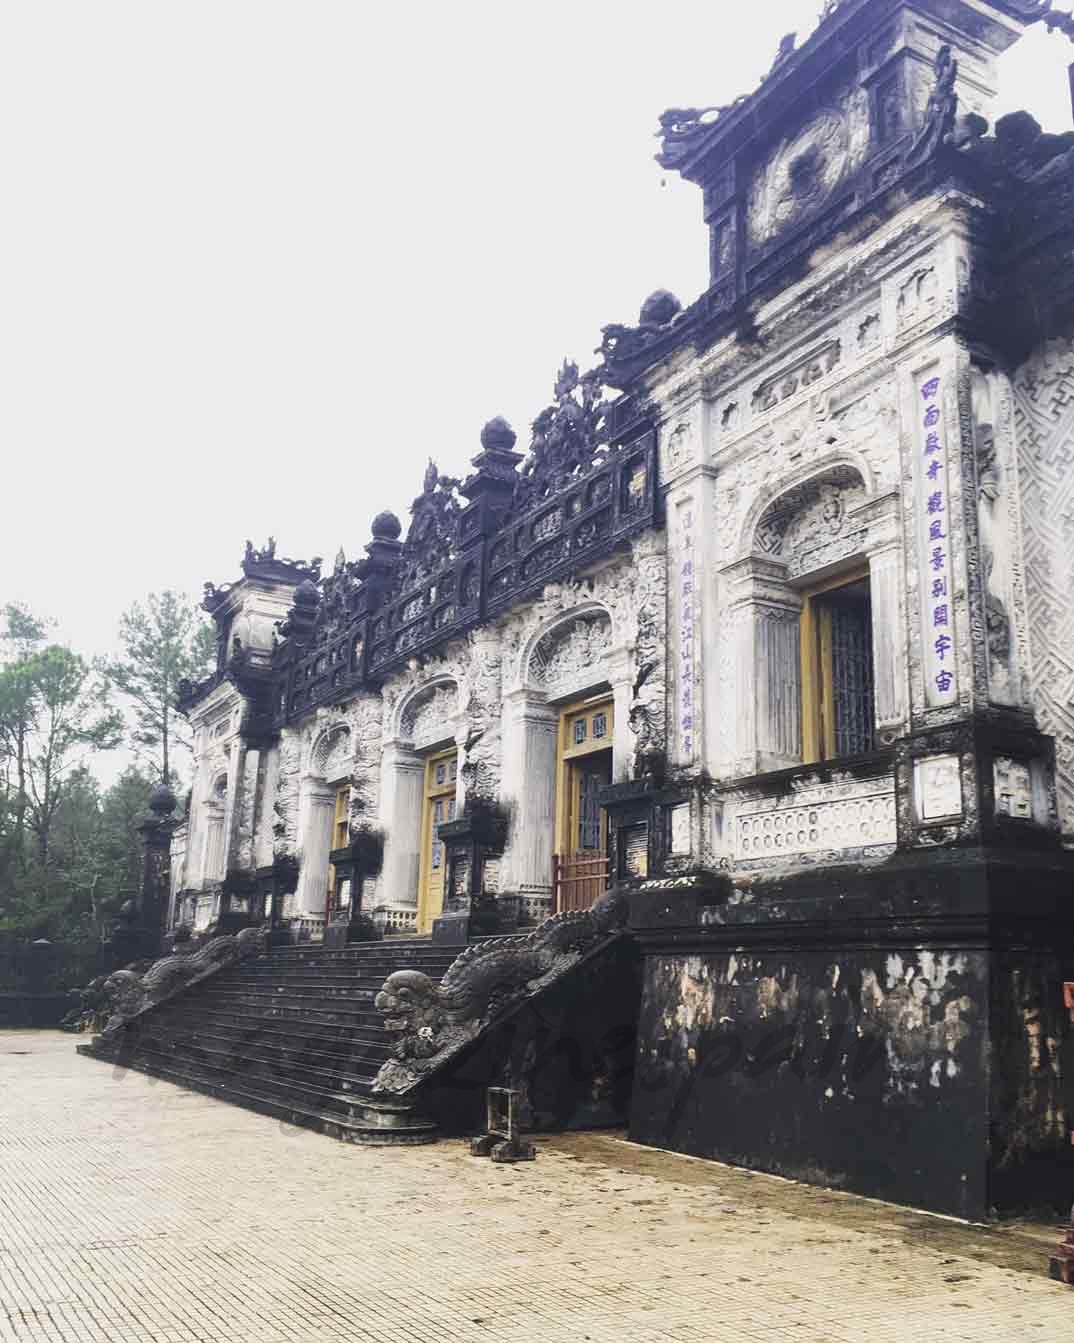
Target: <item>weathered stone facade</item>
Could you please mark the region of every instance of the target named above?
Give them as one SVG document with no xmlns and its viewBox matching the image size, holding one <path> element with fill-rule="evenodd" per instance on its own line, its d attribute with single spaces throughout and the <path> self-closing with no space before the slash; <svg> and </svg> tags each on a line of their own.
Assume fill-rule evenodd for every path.
<svg viewBox="0 0 1074 1343">
<path fill-rule="evenodd" d="M 348 902 L 389 934 L 416 928 L 425 763 L 438 752 L 457 750 L 456 816 L 491 808 L 506 817 L 504 845 L 486 864 L 484 893 L 512 928 L 551 911 L 562 708 L 602 693 L 614 704 L 611 781 L 600 796 L 610 833 L 610 882 L 630 892 L 630 923 L 647 959 L 632 1132 L 639 1138 L 980 1216 L 1068 1170 L 1060 981 L 1074 977 L 1074 919 L 1063 903 L 1074 880 L 1074 289 L 1070 269 L 1074 144 L 1013 117 L 987 131 L 995 58 L 1047 9 L 1024 0 L 832 0 L 819 30 L 801 50 L 786 50 L 756 94 L 727 108 L 666 112 L 662 162 L 701 186 L 711 243 L 712 287 L 688 309 L 660 291 L 635 325 L 605 328 L 602 366 L 587 375 L 566 364 L 523 461 L 503 420 L 489 422 L 467 481 L 428 472 L 405 541 L 393 516 L 381 515 L 360 563 L 338 560 L 332 575 L 249 548 L 242 581 L 208 599 L 222 631 L 219 672 L 185 697 L 198 748 L 190 815 L 174 846 L 175 918 L 203 925 L 229 907 L 319 934 L 331 864 L 351 862 L 330 844 L 332 802 L 349 783 L 349 837 L 377 836 L 378 860 L 355 868 Z"/>
</svg>

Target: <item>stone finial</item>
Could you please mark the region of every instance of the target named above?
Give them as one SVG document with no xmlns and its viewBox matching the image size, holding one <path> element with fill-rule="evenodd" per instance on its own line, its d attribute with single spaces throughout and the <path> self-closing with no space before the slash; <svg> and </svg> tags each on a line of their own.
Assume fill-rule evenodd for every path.
<svg viewBox="0 0 1074 1343">
<path fill-rule="evenodd" d="M 682 310 L 682 303 L 673 293 L 665 289 L 656 289 L 644 302 L 640 310 L 639 321 L 640 326 L 664 326 L 671 322 Z"/>
<path fill-rule="evenodd" d="M 399 539 L 403 527 L 398 517 L 392 511 L 383 511 L 374 518 L 371 526 L 372 536 L 377 540 L 395 541 Z"/>
<path fill-rule="evenodd" d="M 149 811 L 159 818 L 163 818 L 171 815 L 174 811 L 177 804 L 176 795 L 166 782 L 156 784 L 150 795 L 148 802 Z"/>
<path fill-rule="evenodd" d="M 315 584 L 308 577 L 300 583 L 295 590 L 293 599 L 295 606 L 311 608 L 318 605 L 320 600 L 320 594 Z"/>
<path fill-rule="evenodd" d="M 486 451 L 513 451 L 517 440 L 517 436 L 505 418 L 501 416 L 496 416 L 485 424 L 481 432 L 480 439 L 482 448 Z"/>
</svg>

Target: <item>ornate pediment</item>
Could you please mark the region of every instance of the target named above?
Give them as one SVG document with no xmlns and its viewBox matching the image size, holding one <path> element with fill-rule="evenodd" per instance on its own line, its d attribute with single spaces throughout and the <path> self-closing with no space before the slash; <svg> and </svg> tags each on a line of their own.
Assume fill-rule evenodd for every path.
<svg viewBox="0 0 1074 1343">
<path fill-rule="evenodd" d="M 553 698 L 582 689 L 603 679 L 602 663 L 611 642 L 611 624 L 608 614 L 599 610 L 559 624 L 543 636 L 536 645 L 530 658 L 529 681 Z"/>
</svg>

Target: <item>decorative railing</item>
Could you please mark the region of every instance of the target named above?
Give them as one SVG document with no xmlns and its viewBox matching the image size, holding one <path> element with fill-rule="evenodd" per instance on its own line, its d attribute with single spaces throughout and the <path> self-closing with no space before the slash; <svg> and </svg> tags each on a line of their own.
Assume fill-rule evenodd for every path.
<svg viewBox="0 0 1074 1343">
<path fill-rule="evenodd" d="M 382 1066 L 374 1084 L 374 1094 L 403 1097 L 444 1066 L 485 1029 L 535 993 L 545 989 L 626 928 L 627 904 L 624 895 L 610 892 L 584 911 L 558 913 L 527 935 L 494 938 L 468 946 L 453 963 L 439 985 L 419 970 L 399 970 L 389 976 L 374 1003 L 384 1017 L 386 1028 L 399 1037 L 391 1059 Z"/>
<path fill-rule="evenodd" d="M 584 858 L 573 857 L 567 858 L 555 854 L 553 861 L 554 912 L 558 913 L 570 911 L 586 910 L 607 890 L 609 873 L 609 860 L 607 855 Z"/>
<path fill-rule="evenodd" d="M 488 542 L 486 611 L 493 615 L 539 590 L 542 585 L 580 567 L 656 521 L 656 434 L 650 431 L 633 443 L 611 454 L 587 474 L 567 483 L 551 499 L 541 502 L 506 527 Z"/>
<path fill-rule="evenodd" d="M 302 914 L 291 918 L 288 922 L 291 941 L 296 943 L 317 942 L 323 941 L 326 919 L 324 915 L 312 914 Z"/>
<path fill-rule="evenodd" d="M 108 976 L 103 985 L 102 996 L 106 1005 L 100 1014 L 107 1014 L 107 1021 L 100 1034 L 105 1039 L 111 1039 L 133 1020 L 193 985 L 240 961 L 263 954 L 266 944 L 266 930 L 262 928 L 247 928 L 234 935 L 216 937 L 194 952 L 163 957 L 154 962 L 143 975 L 132 969 L 119 970 Z"/>
<path fill-rule="evenodd" d="M 388 581 L 380 594 L 355 583 L 344 601 L 332 594 L 342 609 L 299 639 L 289 638 L 277 655 L 271 713 L 276 728 L 322 704 L 337 702 L 421 655 L 535 594 L 543 586 L 610 553 L 625 540 L 658 522 L 657 436 L 639 417 L 635 404 L 625 397 L 616 422 L 637 438 L 596 453 L 589 469 L 566 474 L 561 483 L 522 512 L 490 515 L 480 499 L 448 515 L 449 544 L 432 551 L 428 568 L 412 558 L 401 566 L 403 586 Z M 344 586 L 339 576 L 324 581 Z"/>
</svg>

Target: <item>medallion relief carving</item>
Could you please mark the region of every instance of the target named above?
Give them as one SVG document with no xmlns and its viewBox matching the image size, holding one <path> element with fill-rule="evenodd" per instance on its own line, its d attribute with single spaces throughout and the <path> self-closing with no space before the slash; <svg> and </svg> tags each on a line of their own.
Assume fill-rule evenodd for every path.
<svg viewBox="0 0 1074 1343">
<path fill-rule="evenodd" d="M 868 149 L 869 133 L 868 94 L 856 88 L 839 106 L 821 111 L 807 127 L 780 146 L 755 177 L 749 200 L 746 224 L 751 245 L 758 248 L 771 242 L 789 228 L 816 214 L 831 198 L 839 186 L 860 165 Z"/>
</svg>

